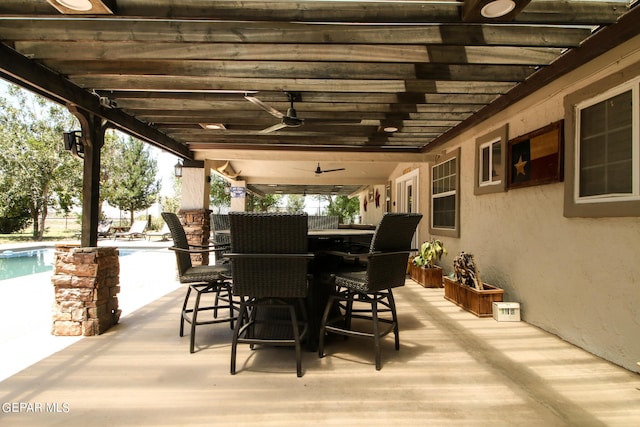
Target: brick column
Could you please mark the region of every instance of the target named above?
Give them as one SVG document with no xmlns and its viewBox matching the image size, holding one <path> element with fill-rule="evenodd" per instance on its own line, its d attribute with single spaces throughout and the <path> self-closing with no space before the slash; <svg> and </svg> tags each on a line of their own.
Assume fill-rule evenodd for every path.
<svg viewBox="0 0 640 427">
<path fill-rule="evenodd" d="M 189 245 L 205 246 L 209 246 L 211 228 L 210 223 L 210 215 L 212 211 L 208 209 L 182 209 L 177 213 L 184 228 Z M 203 253 L 202 255 L 196 254 L 191 255 L 193 265 L 209 265 L 209 253 Z"/>
<path fill-rule="evenodd" d="M 103 333 L 118 322 L 121 312 L 118 307 L 119 279 L 119 253 L 117 248 L 97 247 L 81 247 L 77 245 L 56 245 L 56 251 L 52 281 L 55 291 L 52 334 L 60 336 L 89 336 L 98 335 Z"/>
</svg>

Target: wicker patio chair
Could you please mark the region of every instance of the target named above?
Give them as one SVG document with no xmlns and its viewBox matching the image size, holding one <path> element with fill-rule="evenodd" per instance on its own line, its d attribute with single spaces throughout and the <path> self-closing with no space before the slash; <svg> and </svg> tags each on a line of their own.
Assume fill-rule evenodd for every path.
<svg viewBox="0 0 640 427">
<path fill-rule="evenodd" d="M 230 227 L 229 222 L 229 214 L 210 214 L 210 220 L 212 235 L 211 243 L 223 250 L 215 253 L 216 260 L 221 260 L 223 256 L 223 252 L 228 252 L 230 248 L 230 236 L 229 231 Z"/>
<path fill-rule="evenodd" d="M 336 290 L 334 294 L 330 295 L 321 321 L 318 351 L 320 357 L 324 357 L 324 345 L 325 333 L 334 333 L 347 336 L 365 337 L 373 339 L 374 345 L 376 370 L 381 370 L 380 339 L 393 331 L 395 338 L 395 347 L 397 351 L 400 347 L 398 321 L 392 288 L 402 286 L 405 282 L 408 257 L 411 249 L 411 241 L 422 215 L 405 213 L 386 213 L 375 231 L 367 258 L 366 269 L 341 271 L 332 275 L 332 281 L 335 285 Z M 368 329 L 352 323 L 352 319 L 363 319 L 372 323 Z M 391 313 L 387 316 L 380 317 L 384 313 Z"/>
<path fill-rule="evenodd" d="M 214 252 L 218 249 L 214 246 L 201 246 L 189 245 L 184 229 L 177 215 L 173 213 L 163 212 L 162 216 L 171 231 L 174 247 L 168 248 L 176 252 L 179 281 L 188 286 L 181 313 L 180 326 L 180 336 L 184 336 L 184 322 L 191 324 L 190 337 L 190 352 L 194 353 L 196 327 L 202 325 L 229 322 L 232 329 L 237 318 L 237 304 L 233 301 L 230 265 L 221 263 L 211 266 L 192 266 L 191 254 L 201 254 L 207 252 Z M 216 294 L 213 304 L 201 306 L 201 297 L 206 294 Z M 212 311 L 212 317 L 202 320 L 198 318 L 200 313 Z M 218 317 L 218 310 L 228 310 L 230 314 L 225 317 Z M 195 302 L 190 306 L 190 298 L 193 291 L 195 295 Z"/>
<path fill-rule="evenodd" d="M 237 347 L 239 343 L 254 345 L 295 346 L 297 375 L 302 377 L 301 342 L 307 335 L 308 325 L 304 300 L 308 293 L 308 261 L 314 257 L 307 249 L 307 214 L 238 213 L 230 213 L 231 252 L 226 254 L 231 260 L 234 283 L 233 294 L 241 298 L 239 319 L 235 327 L 232 344 L 230 373 L 235 375 Z"/>
</svg>

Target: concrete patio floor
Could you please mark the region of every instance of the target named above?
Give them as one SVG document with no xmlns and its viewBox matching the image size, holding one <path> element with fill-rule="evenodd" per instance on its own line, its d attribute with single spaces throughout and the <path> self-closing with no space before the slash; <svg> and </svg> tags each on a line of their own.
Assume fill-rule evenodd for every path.
<svg viewBox="0 0 640 427">
<path fill-rule="evenodd" d="M 124 257 L 121 263 L 122 304 L 131 304 L 119 324 L 100 336 L 80 339 L 0 382 L 0 426 L 213 426 L 314 426 L 327 425 L 364 426 L 556 426 L 640 426 L 640 376 L 594 356 L 524 322 L 496 322 L 491 318 L 479 319 L 443 299 L 443 289 L 424 289 L 410 280 L 395 292 L 401 331 L 401 351 L 394 351 L 391 336 L 382 345 L 382 371 L 375 370 L 371 345 L 368 341 L 335 339 L 328 342 L 324 359 L 309 351 L 303 354 L 303 378 L 296 378 L 293 350 L 268 348 L 251 350 L 246 346 L 239 347 L 237 375 L 229 375 L 231 331 L 227 325 L 213 325 L 199 328 L 194 355 L 188 352 L 189 337 L 178 337 L 179 312 L 184 292 L 175 281 L 175 261 L 171 253 L 147 259 Z M 51 345 L 41 336 L 25 332 L 32 346 Z M 20 353 L 20 348 L 2 348 L 3 363 L 9 352 Z M 135 308 L 135 300 L 141 301 L 148 296 L 152 302 Z M 15 328 L 20 328 L 21 319 L 14 320 Z"/>
</svg>

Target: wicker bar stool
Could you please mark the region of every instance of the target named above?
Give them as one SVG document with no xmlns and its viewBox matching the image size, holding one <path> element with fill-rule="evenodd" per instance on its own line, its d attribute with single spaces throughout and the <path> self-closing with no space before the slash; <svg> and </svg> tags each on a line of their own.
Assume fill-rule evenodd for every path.
<svg viewBox="0 0 640 427">
<path fill-rule="evenodd" d="M 241 299 L 239 319 L 235 326 L 232 344 L 230 373 L 235 375 L 237 347 L 239 343 L 250 344 L 252 349 L 256 345 L 283 346 L 295 346 L 297 377 L 302 376 L 302 365 L 301 342 L 307 335 L 308 325 L 304 299 L 308 293 L 309 276 L 307 263 L 314 257 L 307 249 L 307 214 L 283 214 L 230 212 L 231 252 L 225 255 L 231 259 L 234 281 L 233 294 Z"/>
<path fill-rule="evenodd" d="M 190 323 L 190 352 L 194 354 L 196 326 L 229 322 L 232 329 L 237 318 L 238 306 L 233 300 L 230 264 L 219 263 L 215 265 L 197 266 L 192 266 L 191 254 L 200 254 L 206 252 L 216 252 L 220 250 L 214 246 L 199 246 L 189 245 L 187 239 L 185 231 L 176 214 L 163 211 L 162 216 L 171 231 L 174 246 L 168 249 L 175 251 L 178 270 L 179 281 L 188 286 L 181 312 L 180 327 L 179 335 L 184 336 L 184 322 Z M 206 294 L 215 294 L 215 301 L 209 305 L 201 306 L 201 299 Z M 228 316 L 218 317 L 218 310 L 228 310 Z M 203 312 L 212 312 L 212 316 L 202 319 L 199 315 Z M 193 292 L 196 300 L 190 306 L 190 299 Z"/>
<path fill-rule="evenodd" d="M 368 254 L 356 254 L 361 259 L 366 259 L 366 269 L 345 270 L 337 272 L 330 277 L 335 287 L 335 291 L 329 298 L 321 321 L 318 352 L 320 358 L 324 357 L 324 341 L 326 333 L 333 333 L 347 336 L 364 337 L 374 341 L 375 362 L 376 370 L 381 370 L 380 339 L 390 333 L 394 333 L 396 350 L 400 349 L 398 321 L 392 288 L 404 285 L 408 258 L 411 248 L 411 241 L 422 215 L 406 213 L 387 213 L 383 217 L 374 235 Z M 372 333 L 364 328 L 358 328 L 353 325 L 352 319 L 362 319 L 371 322 Z M 390 313 L 390 318 L 383 314 Z"/>
</svg>

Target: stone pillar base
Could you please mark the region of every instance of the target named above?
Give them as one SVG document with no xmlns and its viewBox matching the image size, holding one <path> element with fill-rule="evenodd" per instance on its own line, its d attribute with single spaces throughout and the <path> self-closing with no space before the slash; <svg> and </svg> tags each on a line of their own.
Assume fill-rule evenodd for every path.
<svg viewBox="0 0 640 427">
<path fill-rule="evenodd" d="M 211 228 L 210 221 L 210 215 L 212 211 L 208 209 L 194 209 L 190 210 L 182 209 L 177 213 L 183 226 L 189 244 L 196 246 L 209 246 Z M 209 253 L 191 254 L 192 265 L 209 265 Z"/>
<path fill-rule="evenodd" d="M 118 307 L 119 279 L 119 253 L 117 248 L 97 247 L 80 247 L 76 245 L 56 245 L 56 251 L 52 281 L 55 292 L 55 299 L 53 317 L 52 334 L 60 336 L 90 336 L 102 334 L 119 321 L 121 311 Z"/>
</svg>

